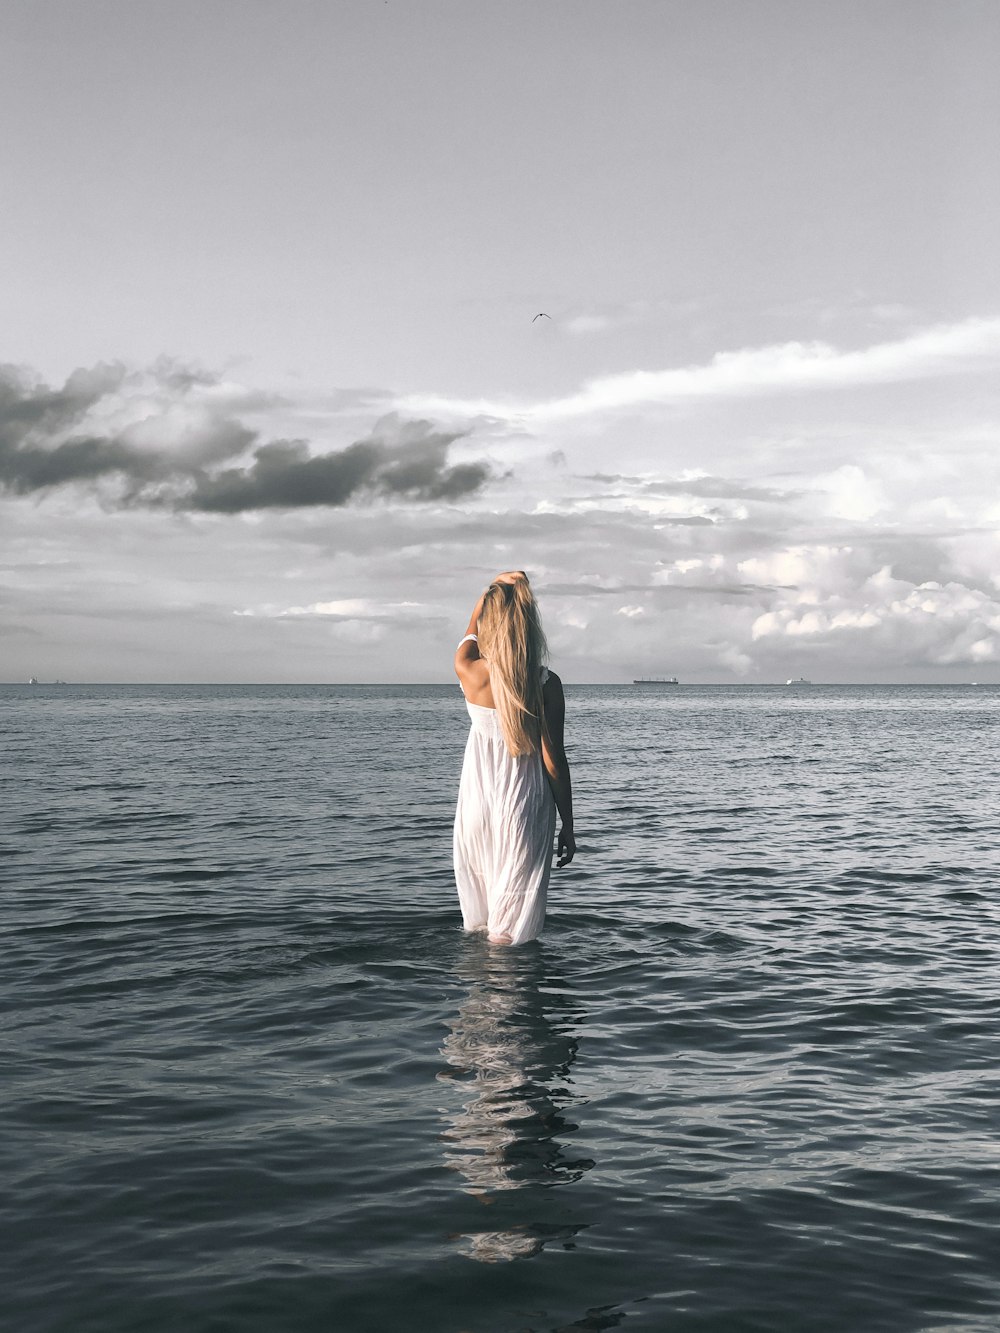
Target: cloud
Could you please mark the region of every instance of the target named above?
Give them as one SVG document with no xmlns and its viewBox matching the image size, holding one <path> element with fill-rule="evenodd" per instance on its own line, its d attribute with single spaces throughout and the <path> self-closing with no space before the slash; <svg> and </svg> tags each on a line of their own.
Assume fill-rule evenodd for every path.
<svg viewBox="0 0 1000 1333">
<path fill-rule="evenodd" d="M 18 495 L 40 494 L 75 484 L 100 489 L 103 499 L 119 507 L 143 506 L 230 514 L 270 508 L 339 507 L 361 498 L 392 497 L 424 502 L 452 502 L 477 493 L 494 474 L 485 461 L 449 463 L 450 446 L 467 432 L 436 430 L 429 421 L 404 421 L 393 413 L 380 419 L 366 438 L 340 449 L 314 453 L 304 438 L 265 441 L 232 410 L 261 407 L 261 399 L 224 385 L 216 377 L 162 360 L 146 372 L 129 372 L 122 365 L 104 365 L 72 374 L 62 388 L 52 389 L 16 367 L 0 366 L 0 488 Z"/>
<path fill-rule="evenodd" d="M 1000 318 L 974 318 L 952 325 L 937 325 L 901 339 L 850 351 L 839 350 L 824 341 L 793 342 L 717 353 L 708 363 L 655 371 L 635 370 L 589 380 L 574 394 L 546 401 L 518 405 L 485 400 L 463 400 L 431 395 L 411 395 L 396 404 L 402 410 L 446 416 L 507 418 L 538 425 L 611 412 L 699 399 L 729 398 L 854 386 L 887 384 L 959 373 L 988 366 L 1000 355 Z"/>
<path fill-rule="evenodd" d="M 427 422 L 402 423 L 408 438 L 404 444 L 390 444 L 376 437 L 330 453 L 312 456 L 305 441 L 276 441 L 256 448 L 252 464 L 211 474 L 196 473 L 194 488 L 180 499 L 178 507 L 202 511 L 232 513 L 278 507 L 341 506 L 362 493 L 427 501 L 454 501 L 478 491 L 492 474 L 485 462 L 447 466 L 448 448 L 460 434 L 434 432 Z M 387 418 L 375 430 L 395 430 L 397 423 Z"/>
<path fill-rule="evenodd" d="M 606 315 L 584 313 L 567 319 L 560 325 L 568 333 L 578 336 L 604 331 L 612 324 L 612 320 Z"/>
<path fill-rule="evenodd" d="M 623 303 L 613 303 L 596 308 L 592 306 L 572 313 L 556 314 L 558 328 L 576 338 L 648 323 L 654 320 L 689 320 L 700 308 L 701 302 L 696 300 L 674 301 L 642 299 Z"/>
<path fill-rule="evenodd" d="M 831 473 L 818 477 L 814 483 L 818 489 L 826 493 L 828 511 L 831 515 L 853 521 L 866 521 L 887 508 L 887 499 L 881 487 L 857 465 L 845 464 Z"/>
<path fill-rule="evenodd" d="M 728 478 L 702 473 L 688 473 L 677 479 L 655 478 L 617 474 L 596 473 L 583 476 L 579 479 L 619 486 L 633 493 L 645 493 L 653 495 L 673 495 L 720 499 L 733 499 L 788 503 L 801 497 L 801 490 L 786 490 L 762 486 L 739 479 Z"/>
<path fill-rule="evenodd" d="M 60 390 L 33 383 L 16 367 L 0 366 L 0 481 L 9 489 L 23 494 L 74 481 L 92 481 L 111 472 L 130 472 L 145 483 L 156 475 L 155 461 L 147 458 L 119 438 L 95 437 L 87 432 L 61 441 L 60 436 L 80 423 L 97 404 L 122 387 L 126 374 L 124 366 L 103 364 L 88 371 L 76 370 Z"/>
<path fill-rule="evenodd" d="M 388 602 L 372 598 L 360 598 L 354 597 L 315 602 L 303 605 L 280 607 L 273 604 L 265 604 L 234 611 L 235 615 L 268 618 L 317 618 L 335 621 L 418 621 L 428 619 L 429 614 L 425 604 L 408 601 Z"/>
<path fill-rule="evenodd" d="M 343 413 L 330 391 L 292 390 L 282 401 L 204 372 L 166 363 L 142 371 L 103 365 L 51 388 L 16 370 L 0 374 L 0 476 L 12 495 L 45 496 L 45 504 L 5 503 L 6 618 L 37 630 L 11 646 L 17 674 L 77 678 L 123 670 L 149 675 L 260 672 L 262 678 L 443 679 L 475 595 L 497 568 L 527 567 L 540 597 L 555 664 L 570 682 L 675 673 L 682 679 L 993 679 L 1000 670 L 1000 555 L 995 397 L 978 380 L 960 393 L 904 392 L 803 402 L 773 398 L 664 422 L 596 416 L 563 435 L 518 437 L 515 423 L 413 420 Z M 966 325 L 966 340 L 943 337 L 934 350 L 902 339 L 877 374 L 950 373 L 979 366 L 989 344 L 981 321 Z M 206 565 L 203 522 L 177 521 L 176 514 L 254 514 L 253 522 L 213 522 L 212 560 Z M 728 394 L 757 352 L 721 386 L 720 357 L 688 373 Z M 513 482 L 480 492 L 500 475 L 483 460 L 487 454 L 517 463 Z M 808 356 L 788 353 L 783 369 L 791 393 Z M 176 627 L 185 617 L 198 626 L 198 648 L 182 648 Z M 863 373 L 845 357 L 876 355 L 832 352 L 837 377 Z M 103 504 L 79 504 L 82 489 Z"/>
<path fill-rule="evenodd" d="M 392 634 L 411 634 L 434 626 L 438 635 L 448 619 L 428 605 L 411 601 L 389 601 L 375 597 L 349 597 L 289 606 L 266 603 L 235 610 L 234 616 L 262 621 L 276 620 L 287 624 L 322 625 L 325 633 L 344 643 L 361 647 L 372 646 L 385 641 Z"/>
<path fill-rule="evenodd" d="M 894 577 L 889 565 L 871 574 L 860 586 L 791 592 L 773 609 L 758 617 L 752 627 L 752 639 L 780 638 L 813 642 L 817 647 L 832 646 L 835 640 L 866 638 L 869 650 L 879 650 L 908 662 L 918 661 L 939 665 L 972 665 L 1000 661 L 1000 599 L 957 582 L 941 583 L 932 580 L 916 585 Z"/>
</svg>

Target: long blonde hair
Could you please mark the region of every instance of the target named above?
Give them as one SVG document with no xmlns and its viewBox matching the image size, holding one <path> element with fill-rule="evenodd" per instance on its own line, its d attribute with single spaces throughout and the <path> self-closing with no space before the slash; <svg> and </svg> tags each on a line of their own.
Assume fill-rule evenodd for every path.
<svg viewBox="0 0 1000 1333">
<path fill-rule="evenodd" d="M 548 652 L 536 602 L 526 576 L 511 583 L 494 581 L 485 594 L 477 628 L 480 654 L 488 661 L 491 688 L 502 733 L 509 753 L 514 756 L 536 753 L 540 748 L 542 721 L 542 669 Z"/>
</svg>

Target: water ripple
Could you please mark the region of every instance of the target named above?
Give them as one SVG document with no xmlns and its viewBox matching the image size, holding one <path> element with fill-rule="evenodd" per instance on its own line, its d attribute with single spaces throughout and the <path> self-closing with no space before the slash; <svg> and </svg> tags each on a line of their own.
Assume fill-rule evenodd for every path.
<svg viewBox="0 0 1000 1333">
<path fill-rule="evenodd" d="M 452 688 L 74 688 L 0 691 L 7 760 L 17 767 L 5 801 L 4 1164 L 8 1318 L 19 1333 L 214 1330 L 476 1333 L 584 1329 L 976 1333 L 1000 1326 L 996 1249 L 1000 922 L 994 801 L 1000 690 L 686 690 L 639 698 L 629 689 L 570 689 L 568 713 L 583 851 L 571 869 L 553 873 L 549 922 L 542 941 L 507 952 L 460 933 L 450 869 L 450 819 L 466 724 Z"/>
</svg>

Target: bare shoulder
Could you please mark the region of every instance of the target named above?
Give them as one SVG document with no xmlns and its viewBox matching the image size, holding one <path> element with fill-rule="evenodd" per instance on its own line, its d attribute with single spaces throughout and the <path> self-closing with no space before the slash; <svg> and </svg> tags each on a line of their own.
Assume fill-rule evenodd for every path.
<svg viewBox="0 0 1000 1333">
<path fill-rule="evenodd" d="M 488 666 L 481 658 L 456 655 L 455 668 L 463 694 L 469 702 L 492 707 Z"/>
<path fill-rule="evenodd" d="M 461 681 L 468 681 L 480 684 L 489 680 L 488 666 L 480 657 L 461 656 L 456 653 L 455 664 L 455 671 Z"/>
<path fill-rule="evenodd" d="M 482 663 L 478 645 L 478 641 L 475 635 L 469 634 L 458 643 L 454 656 L 454 669 L 460 678 L 471 668 Z"/>
</svg>

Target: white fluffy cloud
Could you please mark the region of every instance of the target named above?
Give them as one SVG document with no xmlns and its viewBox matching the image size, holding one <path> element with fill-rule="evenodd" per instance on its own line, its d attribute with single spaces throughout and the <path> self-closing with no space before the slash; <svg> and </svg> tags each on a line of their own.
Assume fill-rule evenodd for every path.
<svg viewBox="0 0 1000 1333">
<path fill-rule="evenodd" d="M 928 581 L 916 585 L 894 577 L 888 565 L 873 573 L 860 585 L 847 581 L 822 588 L 820 582 L 784 595 L 776 606 L 755 619 L 751 632 L 753 640 L 779 638 L 808 640 L 826 651 L 836 646 L 837 640 L 863 640 L 867 653 L 938 666 L 978 665 L 1000 661 L 1000 599 L 959 582 Z M 856 652 L 861 644 L 850 644 Z"/>
</svg>

